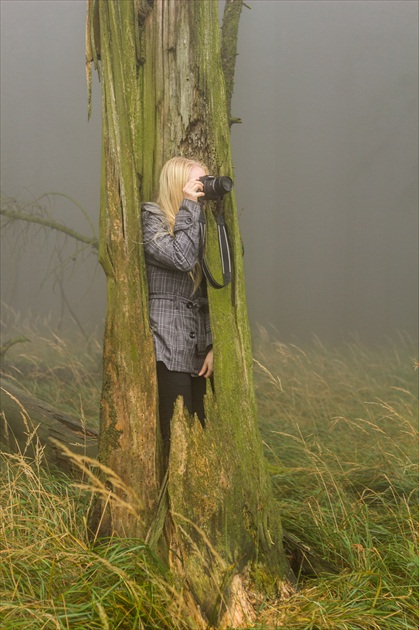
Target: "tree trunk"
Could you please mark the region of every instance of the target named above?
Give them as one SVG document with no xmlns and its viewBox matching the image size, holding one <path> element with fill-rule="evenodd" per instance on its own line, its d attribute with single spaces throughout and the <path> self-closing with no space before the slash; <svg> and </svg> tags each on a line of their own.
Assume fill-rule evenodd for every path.
<svg viewBox="0 0 419 630">
<path fill-rule="evenodd" d="M 214 392 L 207 386 L 206 411 L 207 422 L 204 431 L 198 421 L 189 417 L 179 400 L 172 423 L 172 439 L 167 482 L 164 486 L 157 417 L 155 362 L 148 322 L 146 273 L 141 242 L 140 201 L 153 199 L 159 170 L 166 160 L 178 154 L 203 160 L 214 174 L 233 175 L 224 73 L 222 65 L 217 1 L 161 0 L 89 1 L 87 61 L 95 60 L 102 78 L 103 144 L 100 256 L 108 281 L 108 307 L 104 349 L 104 371 L 99 448 L 100 459 L 138 493 L 142 508 L 137 520 L 120 508 L 112 509 L 105 525 L 118 533 L 142 537 L 168 551 L 173 568 L 184 578 L 206 618 L 215 623 L 240 623 L 252 610 L 245 594 L 247 578 L 262 591 L 286 575 L 287 566 L 283 550 L 280 520 L 264 461 L 253 387 L 252 354 L 245 295 L 241 242 L 234 195 L 226 196 L 225 216 L 230 238 L 234 268 L 233 284 L 221 290 L 208 289 L 215 358 Z M 216 224 L 209 211 L 207 256 L 211 267 L 220 273 Z"/>
<path fill-rule="evenodd" d="M 144 118 L 141 108 L 140 45 L 138 30 L 139 2 L 128 1 L 122 2 L 89 0 L 89 7 L 87 28 L 93 43 L 93 57 L 99 65 L 102 84 L 103 147 L 102 160 L 99 258 L 107 276 L 107 313 L 104 338 L 103 365 L 103 382 L 100 419 L 99 452 L 101 462 L 118 473 L 127 485 L 136 491 L 142 508 L 138 518 L 116 504 L 102 521 L 102 528 L 125 535 L 144 536 L 156 510 L 157 500 L 162 479 L 159 458 L 159 435 L 157 429 L 157 395 L 153 343 L 148 324 L 148 311 L 145 270 L 139 220 L 141 174 L 143 170 Z"/>
</svg>

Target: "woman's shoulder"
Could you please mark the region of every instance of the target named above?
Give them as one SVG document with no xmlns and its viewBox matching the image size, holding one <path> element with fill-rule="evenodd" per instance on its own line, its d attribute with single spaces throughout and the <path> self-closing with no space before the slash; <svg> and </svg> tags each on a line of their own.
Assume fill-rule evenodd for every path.
<svg viewBox="0 0 419 630">
<path fill-rule="evenodd" d="M 168 227 L 167 217 L 162 209 L 157 203 L 151 202 L 145 202 L 141 204 L 141 220 L 145 237 L 149 237 L 154 236 L 159 233 L 164 233 L 167 231 Z"/>
<path fill-rule="evenodd" d="M 146 212 L 150 212 L 150 213 L 159 215 L 164 216 L 164 213 L 162 209 L 157 203 L 153 202 L 143 202 L 141 205 L 141 209 L 143 213 Z"/>
<path fill-rule="evenodd" d="M 143 225 L 151 225 L 164 223 L 164 225 L 167 221 L 165 214 L 161 207 L 157 203 L 151 202 L 145 202 L 141 204 L 141 213 L 142 221 Z"/>
</svg>

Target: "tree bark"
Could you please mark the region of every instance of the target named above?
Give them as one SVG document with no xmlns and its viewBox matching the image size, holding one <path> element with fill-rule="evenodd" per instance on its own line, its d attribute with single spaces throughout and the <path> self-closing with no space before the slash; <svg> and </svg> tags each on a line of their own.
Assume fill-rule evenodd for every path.
<svg viewBox="0 0 419 630">
<path fill-rule="evenodd" d="M 232 118 L 231 111 L 231 105 L 234 86 L 234 79 L 237 53 L 238 43 L 238 30 L 239 22 L 243 5 L 243 0 L 226 0 L 224 11 L 222 27 L 221 50 L 221 57 L 226 89 L 226 101 L 227 115 L 230 128 L 233 123 L 241 122 L 240 118 Z"/>
<path fill-rule="evenodd" d="M 108 282 L 108 305 L 104 350 L 104 370 L 99 447 L 100 460 L 137 491 L 143 509 L 138 520 L 121 510 L 111 511 L 105 526 L 121 534 L 145 537 L 166 553 L 175 571 L 183 576 L 207 620 L 215 624 L 242 623 L 252 612 L 246 593 L 246 579 L 262 590 L 284 578 L 288 570 L 282 543 L 280 519 L 266 469 L 258 427 L 253 382 L 252 352 L 246 305 L 241 242 L 234 195 L 229 195 L 223 207 L 230 238 L 234 271 L 233 283 L 221 290 L 208 289 L 215 361 L 214 392 L 207 386 L 206 409 L 206 428 L 185 413 L 180 400 L 172 421 L 172 438 L 167 484 L 163 479 L 156 402 L 157 398 L 154 350 L 148 323 L 147 288 L 143 253 L 141 245 L 140 200 L 153 200 L 160 168 L 167 159 L 177 154 L 204 160 L 212 173 L 233 176 L 225 83 L 221 58 L 217 1 L 159 0 L 101 1 L 89 0 L 87 60 L 97 62 L 102 80 L 103 144 L 100 257 Z M 208 238 L 207 257 L 212 268 L 221 273 L 215 220 L 208 209 Z"/>
</svg>

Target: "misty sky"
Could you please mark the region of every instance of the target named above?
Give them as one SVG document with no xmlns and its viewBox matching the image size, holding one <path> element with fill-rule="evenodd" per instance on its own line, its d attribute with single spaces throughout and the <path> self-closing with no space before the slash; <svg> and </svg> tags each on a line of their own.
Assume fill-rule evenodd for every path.
<svg viewBox="0 0 419 630">
<path fill-rule="evenodd" d="M 418 253 L 418 102 L 418 3 L 414 1 L 350 0 L 248 0 L 251 10 L 243 8 L 232 113 L 244 121 L 231 130 L 237 199 L 244 245 L 248 303 L 251 322 L 274 326 L 279 337 L 285 340 L 307 339 L 316 333 L 321 339 L 335 341 L 352 334 L 375 341 L 402 331 L 417 335 Z M 95 84 L 92 119 L 88 124 L 84 58 L 85 0 L 1 0 L 1 152 L 2 194 L 27 201 L 52 190 L 70 196 L 85 209 L 96 226 L 98 218 L 100 162 L 100 88 Z M 29 310 L 35 315 L 61 311 L 62 298 L 52 275 L 50 258 L 55 239 L 36 235 L 26 239 L 23 254 L 10 235 L 2 243 L 2 300 L 24 314 Z M 105 308 L 104 275 L 93 260 L 68 271 L 65 291 L 79 317 L 89 329 L 102 322 Z M 73 203 L 57 197 L 48 205 L 56 218 L 88 234 L 90 226 Z"/>
</svg>

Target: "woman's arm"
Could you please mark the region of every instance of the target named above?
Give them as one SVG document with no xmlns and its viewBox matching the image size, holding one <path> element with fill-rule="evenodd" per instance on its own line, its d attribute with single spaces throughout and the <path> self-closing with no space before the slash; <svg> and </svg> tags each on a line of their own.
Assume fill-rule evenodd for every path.
<svg viewBox="0 0 419 630">
<path fill-rule="evenodd" d="M 173 235 L 168 232 L 166 224 L 162 216 L 154 212 L 144 209 L 142 214 L 144 247 L 146 255 L 159 264 L 163 266 L 187 272 L 193 270 L 201 255 L 203 246 L 201 242 L 199 220 L 202 210 L 200 204 L 190 199 L 184 199 L 175 220 Z"/>
</svg>

